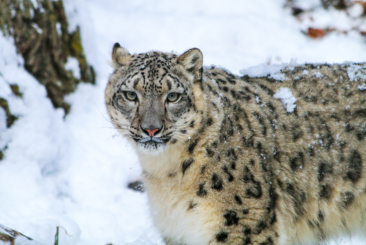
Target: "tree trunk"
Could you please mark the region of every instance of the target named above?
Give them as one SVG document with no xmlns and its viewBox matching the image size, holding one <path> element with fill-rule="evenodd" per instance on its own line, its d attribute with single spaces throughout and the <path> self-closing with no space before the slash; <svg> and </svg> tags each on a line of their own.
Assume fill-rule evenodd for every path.
<svg viewBox="0 0 366 245">
<path fill-rule="evenodd" d="M 13 37 L 17 50 L 24 58 L 26 70 L 31 74 L 42 84 L 46 87 L 48 96 L 51 100 L 55 108 L 62 107 L 67 115 L 71 107 L 64 100 L 65 95 L 75 91 L 77 84 L 81 82 L 95 83 L 95 76 L 93 68 L 87 62 L 83 50 L 80 37 L 80 30 L 78 26 L 73 33 L 68 33 L 68 22 L 65 13 L 62 1 L 40 0 L 0 0 L 0 28 L 5 35 Z M 72 71 L 65 69 L 65 64 L 70 57 L 75 59 L 79 62 L 80 75 L 75 76 Z"/>
</svg>

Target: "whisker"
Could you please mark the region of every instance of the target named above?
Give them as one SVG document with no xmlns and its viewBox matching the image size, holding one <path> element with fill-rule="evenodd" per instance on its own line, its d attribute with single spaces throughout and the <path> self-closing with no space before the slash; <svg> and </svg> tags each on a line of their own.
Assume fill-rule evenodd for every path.
<svg viewBox="0 0 366 245">
<path fill-rule="evenodd" d="M 118 124 L 116 128 L 121 129 L 129 130 L 131 128 L 124 126 L 120 126 Z"/>
<path fill-rule="evenodd" d="M 101 112 L 96 104 L 94 104 L 101 116 L 107 121 L 111 123 L 113 122 L 111 121 L 104 116 Z"/>
<path fill-rule="evenodd" d="M 131 126 L 127 124 L 121 124 L 116 120 L 112 118 L 109 118 L 109 119 L 104 116 L 101 112 L 96 104 L 95 105 L 95 106 L 102 117 L 108 122 L 112 124 L 116 124 L 120 126 L 124 126 L 129 127 Z"/>
<path fill-rule="evenodd" d="M 188 144 L 184 142 L 185 138 L 183 138 L 183 135 L 179 134 L 177 134 L 171 137 L 174 138 L 178 140 L 188 147 Z"/>
<path fill-rule="evenodd" d="M 128 124 L 121 124 L 117 121 L 113 121 L 113 123 L 119 126 L 130 127 L 132 126 Z"/>
<path fill-rule="evenodd" d="M 186 119 L 184 123 L 173 126 L 175 127 L 180 127 L 185 125 L 189 123 L 189 122 L 198 112 L 199 111 L 195 111 L 195 112 L 190 118 Z"/>
<path fill-rule="evenodd" d="M 184 140 L 177 137 L 172 137 L 175 139 L 181 142 L 187 147 L 189 147 L 188 144 L 187 144 L 183 141 Z"/>
</svg>

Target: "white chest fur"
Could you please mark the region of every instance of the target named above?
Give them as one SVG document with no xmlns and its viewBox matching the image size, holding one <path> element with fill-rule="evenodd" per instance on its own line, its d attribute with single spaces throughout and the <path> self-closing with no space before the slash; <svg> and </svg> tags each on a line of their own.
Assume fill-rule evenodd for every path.
<svg viewBox="0 0 366 245">
<path fill-rule="evenodd" d="M 142 165 L 145 172 L 145 184 L 148 194 L 150 206 L 150 210 L 154 223 L 161 233 L 163 237 L 171 239 L 176 242 L 187 244 L 209 244 L 214 237 L 215 223 L 218 220 L 215 213 L 209 205 L 197 197 L 195 188 L 187 183 L 182 183 L 182 175 L 180 171 L 181 156 L 167 151 L 158 155 L 149 155 L 139 154 Z M 190 208 L 193 199 L 194 208 Z M 176 175 L 173 177 L 169 177 L 169 174 Z"/>
</svg>

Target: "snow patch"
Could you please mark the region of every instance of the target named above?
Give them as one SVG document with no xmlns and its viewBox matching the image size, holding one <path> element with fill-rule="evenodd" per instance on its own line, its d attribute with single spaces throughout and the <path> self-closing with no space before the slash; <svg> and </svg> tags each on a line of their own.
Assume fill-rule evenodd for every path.
<svg viewBox="0 0 366 245">
<path fill-rule="evenodd" d="M 347 70 L 348 76 L 351 81 L 358 81 L 360 79 L 366 79 L 366 66 L 356 65 L 350 65 Z"/>
<path fill-rule="evenodd" d="M 33 240 L 29 240 L 26 238 L 22 236 L 19 236 L 15 239 L 14 244 L 15 245 L 44 245 L 43 243 L 39 243 L 39 242 Z"/>
<path fill-rule="evenodd" d="M 297 99 L 294 97 L 290 89 L 288 88 L 282 87 L 274 94 L 274 98 L 280 99 L 287 112 L 293 112 L 296 106 L 295 102 L 296 102 Z"/>
<path fill-rule="evenodd" d="M 276 74 L 272 74 L 271 73 L 270 78 L 272 78 L 279 81 L 283 81 L 285 78 L 285 74 L 279 73 L 274 73 Z"/>
<path fill-rule="evenodd" d="M 250 77 L 264 77 L 268 75 L 272 78 L 278 80 L 283 81 L 285 75 L 279 72 L 289 66 L 289 64 L 281 64 L 269 65 L 264 63 L 260 65 L 256 66 L 249 67 L 241 70 L 238 72 L 242 75 L 247 75 Z"/>
<path fill-rule="evenodd" d="M 360 90 L 366 90 L 366 84 L 361 84 L 363 85 L 359 85 L 358 88 Z"/>
<path fill-rule="evenodd" d="M 4 109 L 2 108 L 0 108 L 0 134 L 6 130 L 6 114 Z"/>
<path fill-rule="evenodd" d="M 45 245 L 33 240 L 30 240 L 23 236 L 19 236 L 21 235 L 17 236 L 14 242 L 14 245 Z M 14 236 L 13 232 L 9 229 L 1 225 L 0 226 L 0 231 L 1 233 L 13 238 L 14 238 Z M 12 243 L 8 242 L 5 242 L 0 240 L 0 245 L 9 245 Z"/>
<path fill-rule="evenodd" d="M 319 0 L 295 0 L 294 2 L 296 5 L 297 6 L 301 8 L 302 9 L 308 10 L 316 7 L 320 6 L 321 2 L 320 4 Z"/>
<path fill-rule="evenodd" d="M 33 7 L 33 8 L 37 9 L 38 8 L 38 4 L 37 0 L 31 0 Z"/>
<path fill-rule="evenodd" d="M 65 65 L 65 69 L 67 70 L 71 70 L 72 71 L 75 78 L 80 79 L 81 76 L 80 73 L 79 63 L 77 59 L 73 57 L 68 57 L 68 59 Z"/>
<path fill-rule="evenodd" d="M 362 13 L 363 15 L 364 10 L 362 5 L 357 3 L 354 4 L 350 7 L 347 9 L 348 14 L 352 17 L 355 18 L 361 17 Z"/>
<path fill-rule="evenodd" d="M 323 77 L 323 74 L 318 71 L 317 71 L 312 74 L 312 75 L 316 77 L 316 78 L 320 78 Z"/>
<path fill-rule="evenodd" d="M 8 229 L 1 225 L 0 226 L 0 232 L 8 236 L 13 237 L 15 237 L 10 233 L 8 231 Z"/>
<path fill-rule="evenodd" d="M 61 23 L 57 22 L 59 23 L 56 23 L 56 29 L 59 36 L 63 35 L 62 34 Z"/>
<path fill-rule="evenodd" d="M 35 28 L 38 33 L 41 34 L 43 33 L 42 29 L 35 23 L 33 23 L 31 24 L 33 28 Z"/>
</svg>

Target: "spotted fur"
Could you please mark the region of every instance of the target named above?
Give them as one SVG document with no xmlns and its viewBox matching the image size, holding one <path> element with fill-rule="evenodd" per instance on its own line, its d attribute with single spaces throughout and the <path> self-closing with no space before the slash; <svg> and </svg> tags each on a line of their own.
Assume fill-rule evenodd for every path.
<svg viewBox="0 0 366 245">
<path fill-rule="evenodd" d="M 113 50 L 114 72 L 110 77 L 105 96 L 108 112 L 115 127 L 135 145 L 141 162 L 153 220 L 167 244 L 201 245 L 206 244 L 259 244 L 263 245 L 310 244 L 340 235 L 355 233 L 366 234 L 366 91 L 357 88 L 366 80 L 348 81 L 347 65 L 306 65 L 282 71 L 286 78 L 281 82 L 270 77 L 261 78 L 237 77 L 220 68 L 202 68 L 202 53 L 197 49 L 192 49 L 181 55 L 157 52 L 130 55 L 126 50 L 116 44 Z M 279 99 L 274 98 L 274 94 L 282 87 L 289 88 L 296 99 L 296 109 L 288 113 Z M 154 138 L 144 134 L 143 127 L 162 128 Z M 137 101 L 127 101 L 124 95 L 125 91 L 134 91 L 138 97 Z M 167 96 L 173 92 L 180 93 L 180 100 L 173 103 L 167 101 Z"/>
</svg>

